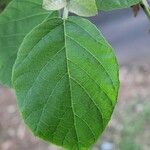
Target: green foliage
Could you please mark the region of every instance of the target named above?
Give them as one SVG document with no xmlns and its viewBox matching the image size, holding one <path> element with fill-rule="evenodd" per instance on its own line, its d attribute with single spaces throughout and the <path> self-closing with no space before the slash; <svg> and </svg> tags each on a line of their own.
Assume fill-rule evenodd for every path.
<svg viewBox="0 0 150 150">
<path fill-rule="evenodd" d="M 118 77 L 118 66 L 114 55 L 110 46 L 96 28 L 96 27 L 86 20 L 78 17 L 70 17 L 66 20 L 59 19 L 51 19 L 46 21 L 34 29 L 26 37 L 21 45 L 13 71 L 13 84 L 16 91 L 19 107 L 26 124 L 30 127 L 34 134 L 46 140 L 69 149 L 74 150 L 87 149 L 96 142 L 99 136 L 105 128 L 110 118 L 113 111 L 118 93 L 119 84 Z"/>
<path fill-rule="evenodd" d="M 92 16 L 97 14 L 97 8 L 95 0 L 72 0 L 68 1 L 64 0 L 54 0 L 56 1 L 50 0 L 43 0 L 43 5 L 45 9 L 50 10 L 58 10 L 62 8 L 67 7 L 67 8 L 69 11 L 81 16 Z"/>
<path fill-rule="evenodd" d="M 29 1 L 25 0 L 13 0 L 13 1 L 0 16 L 0 69 L 0 83 L 9 86 L 11 86 L 11 77 L 12 67 L 16 58 L 17 52 L 20 45 L 23 39 L 28 32 L 34 27 L 43 21 L 49 14 L 50 13 L 41 8 L 42 2 L 42 0 L 33 0 Z M 77 2 L 73 0 L 69 2 L 68 7 L 71 11 L 80 15 L 86 16 L 90 16 L 96 14 L 97 10 L 94 0 L 86 1 L 78 1 L 78 4 Z M 106 10 L 127 7 L 138 2 L 137 0 L 133 1 L 128 0 L 128 4 L 126 1 L 121 2 L 123 3 L 117 2 L 109 2 L 109 0 L 101 2 L 97 0 L 97 6 L 101 7 L 103 10 L 108 9 Z M 57 9 L 62 8 L 66 5 L 66 1 L 61 0 L 63 1 L 62 2 L 61 6 L 57 5 L 50 5 L 51 0 L 44 0 L 44 3 L 48 1 L 49 2 L 46 6 L 50 9 L 56 9 L 55 7 L 55 6 L 59 7 Z M 1 0 L 1 4 L 3 3 L 7 4 L 12 0 L 7 0 L 5 1 Z M 54 3 L 60 4 L 60 0 L 59 3 L 57 1 Z M 23 26 L 23 31 L 22 29 Z"/>
<path fill-rule="evenodd" d="M 68 7 L 67 5 L 69 11 L 81 16 L 92 16 L 97 14 L 98 13 L 97 11 L 97 7 L 95 1 L 96 0 L 87 0 L 89 1 L 85 0 L 81 0 L 75 1 L 76 0 L 72 0 L 68 3 Z"/>
<path fill-rule="evenodd" d="M 13 0 L 0 0 L 0 12 L 2 12 L 9 3 L 9 2 Z"/>
<path fill-rule="evenodd" d="M 35 135 L 65 148 L 72 150 L 87 150 L 95 143 L 104 130 L 110 119 L 115 106 L 119 87 L 119 68 L 115 56 L 111 47 L 95 26 L 85 19 L 77 17 L 68 17 L 69 11 L 81 16 L 91 16 L 97 14 L 97 10 L 109 10 L 128 7 L 139 2 L 138 0 L 118 1 L 105 0 L 101 1 L 89 0 L 72 0 L 68 1 L 64 0 L 43 0 L 43 7 L 48 10 L 58 10 L 64 8 L 64 15 L 63 19 L 58 17 L 58 12 L 47 11 L 42 8 L 42 0 L 13 0 L 7 7 L 0 16 L 0 83 L 11 86 L 12 66 L 13 68 L 13 86 L 16 91 L 18 105 L 25 123 L 28 125 Z"/>
<path fill-rule="evenodd" d="M 0 16 L 0 83 L 5 84 L 3 85 L 11 86 L 11 82 L 12 68 L 15 61 L 17 55 L 18 49 L 23 39 L 27 33 L 37 25 L 42 22 L 45 18 L 52 15 L 53 16 L 58 14 L 51 13 L 41 8 L 42 2 L 41 0 L 29 0 L 31 1 L 25 0 L 13 0 L 8 6 L 5 10 Z"/>
<path fill-rule="evenodd" d="M 118 9 L 127 8 L 140 2 L 142 1 L 140 0 L 87 0 L 68 0 L 70 1 L 62 0 L 54 0 L 56 1 L 50 0 L 43 0 L 43 5 L 45 9 L 50 10 L 58 10 L 63 8 L 66 7 L 69 11 L 74 13 L 80 16 L 92 16 L 97 14 L 97 10 L 101 10 L 108 11 Z"/>
<path fill-rule="evenodd" d="M 109 11 L 112 10 L 118 9 L 127 8 L 136 4 L 142 1 L 140 0 L 96 0 L 96 3 L 99 10 Z"/>
</svg>

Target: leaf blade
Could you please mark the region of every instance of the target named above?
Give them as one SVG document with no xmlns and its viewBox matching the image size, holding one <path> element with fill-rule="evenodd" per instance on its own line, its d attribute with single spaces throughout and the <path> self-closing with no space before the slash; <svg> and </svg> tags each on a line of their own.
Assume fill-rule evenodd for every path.
<svg viewBox="0 0 150 150">
<path fill-rule="evenodd" d="M 59 14 L 48 12 L 42 9 L 42 1 L 40 0 L 30 0 L 32 1 L 24 0 L 13 0 L 2 13 L 0 16 L 0 83 L 6 86 L 12 87 L 11 86 L 11 82 L 12 68 L 16 58 L 18 49 L 23 39 L 28 32 L 34 27 L 43 21 L 49 16 L 56 16 Z"/>
<path fill-rule="evenodd" d="M 67 6 L 70 12 L 72 12 L 80 16 L 93 16 L 97 14 L 98 13 L 97 8 L 95 1 L 96 0 L 87 0 L 89 1 L 85 0 L 72 0 L 70 1 L 69 1 Z"/>
<path fill-rule="evenodd" d="M 99 10 L 109 11 L 119 9 L 128 8 L 132 6 L 141 2 L 141 0 L 118 0 L 114 1 L 110 0 L 96 0 L 97 6 Z"/>
<path fill-rule="evenodd" d="M 93 16 L 97 14 L 98 13 L 96 4 L 95 0 L 72 0 L 68 1 L 64 0 L 44 0 L 43 3 L 43 7 L 47 10 L 59 10 L 65 7 L 71 12 L 76 14 L 80 16 Z"/>
<path fill-rule="evenodd" d="M 87 20 L 76 17 L 71 17 L 65 21 L 61 19 L 51 19 L 46 21 L 34 29 L 25 39 L 19 51 L 18 57 L 13 70 L 13 84 L 15 88 L 18 100 L 18 104 L 23 117 L 26 123 L 31 129 L 35 135 L 51 142 L 69 149 L 77 150 L 84 149 L 91 147 L 105 128 L 113 111 L 115 105 L 119 86 L 118 71 L 118 66 L 114 55 L 110 46 L 94 26 Z M 102 64 L 99 63 L 100 60 Z"/>
</svg>

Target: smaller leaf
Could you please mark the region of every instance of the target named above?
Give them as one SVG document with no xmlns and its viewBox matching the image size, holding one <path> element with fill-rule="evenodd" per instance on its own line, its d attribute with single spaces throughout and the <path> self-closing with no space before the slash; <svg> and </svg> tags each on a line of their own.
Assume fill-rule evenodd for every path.
<svg viewBox="0 0 150 150">
<path fill-rule="evenodd" d="M 61 9 L 65 7 L 67 3 L 66 0 L 43 0 L 43 8 L 47 10 L 57 10 Z"/>
<path fill-rule="evenodd" d="M 97 8 L 97 6 L 95 0 L 69 0 L 70 1 L 62 0 L 43 0 L 43 8 L 47 10 L 59 10 L 65 7 L 67 7 L 67 9 L 71 12 L 76 14 L 80 16 L 93 16 L 97 14 L 98 13 Z"/>
<path fill-rule="evenodd" d="M 69 11 L 81 16 L 93 16 L 97 14 L 98 13 L 97 8 L 95 1 L 96 0 L 87 0 L 89 1 L 85 0 L 70 0 L 68 3 L 68 5 Z"/>
</svg>

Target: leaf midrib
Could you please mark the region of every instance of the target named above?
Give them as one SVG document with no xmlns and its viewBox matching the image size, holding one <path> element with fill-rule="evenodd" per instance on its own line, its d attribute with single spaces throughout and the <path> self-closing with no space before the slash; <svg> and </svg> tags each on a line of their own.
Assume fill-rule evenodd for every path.
<svg viewBox="0 0 150 150">
<path fill-rule="evenodd" d="M 71 104 L 73 116 L 74 127 L 76 135 L 77 141 L 77 145 L 79 150 L 79 140 L 77 132 L 77 129 L 75 123 L 76 125 L 75 116 L 76 118 L 73 104 L 72 98 L 72 94 L 71 90 L 72 92 L 71 86 L 72 88 L 71 83 L 71 79 L 70 81 L 71 77 L 69 69 L 68 60 L 67 56 L 67 52 L 66 48 L 67 50 L 66 46 L 67 48 L 66 39 L 66 34 L 67 36 L 66 31 L 66 25 L 65 21 L 66 21 L 64 18 L 63 23 L 64 37 L 65 46 L 64 44 L 65 47 L 65 51 L 66 61 L 68 76 L 69 86 L 70 92 Z"/>
<path fill-rule="evenodd" d="M 79 149 L 79 141 L 77 133 L 76 123 L 76 119 L 75 119 L 77 114 L 75 113 L 72 98 L 72 87 L 71 82 L 73 81 L 77 82 L 79 86 L 81 86 L 81 88 L 83 88 L 84 90 L 91 100 L 91 101 L 99 111 L 101 115 L 102 119 L 102 127 L 104 130 L 103 114 L 101 110 L 97 105 L 93 99 L 91 97 L 88 92 L 87 92 L 83 86 L 80 85 L 80 83 L 76 81 L 77 80 L 73 78 L 70 73 L 69 67 L 68 63 L 69 64 L 70 59 L 68 58 L 67 51 L 67 45 L 66 41 L 67 43 L 66 37 L 70 37 L 69 36 L 66 32 L 66 27 L 65 20 L 63 21 L 64 31 L 64 39 L 65 43 L 64 48 L 65 46 L 66 61 L 67 65 L 66 63 L 67 67 L 66 65 L 67 68 L 69 84 L 70 91 L 71 103 L 72 110 L 74 119 L 74 126 L 76 134 L 78 147 Z M 104 88 L 100 87 L 101 86 L 97 83 L 96 83 L 106 95 L 108 98 L 112 106 L 113 106 L 110 96 L 108 96 L 106 90 L 105 92 Z M 102 66 L 104 70 L 108 76 L 109 78 L 110 76 L 110 75 L 106 70 L 106 68 L 96 59 L 98 58 L 95 58 L 96 57 L 92 55 L 94 54 L 91 54 Z M 94 133 L 90 127 L 91 126 L 87 126 L 91 131 L 92 134 L 95 140 L 95 136 L 96 137 Z M 111 81 L 113 85 L 114 89 L 115 88 L 113 82 L 111 78 Z M 91 36 L 94 40 L 94 37 L 88 33 L 90 37 Z M 81 45 L 77 42 L 78 45 L 82 47 L 82 45 Z M 88 124 L 84 122 L 86 125 Z M 88 31 L 83 30 L 86 32 Z"/>
</svg>

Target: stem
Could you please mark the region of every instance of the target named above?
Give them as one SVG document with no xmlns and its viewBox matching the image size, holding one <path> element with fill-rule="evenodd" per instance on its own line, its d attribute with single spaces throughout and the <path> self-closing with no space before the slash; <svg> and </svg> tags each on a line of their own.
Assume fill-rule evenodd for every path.
<svg viewBox="0 0 150 150">
<path fill-rule="evenodd" d="M 141 6 L 143 9 L 149 20 L 150 20 L 150 7 L 147 1 L 148 0 L 142 0 L 141 5 Z"/>
<path fill-rule="evenodd" d="M 65 7 L 63 13 L 63 18 L 65 21 L 68 17 L 69 12 L 67 8 L 68 7 Z"/>
</svg>

